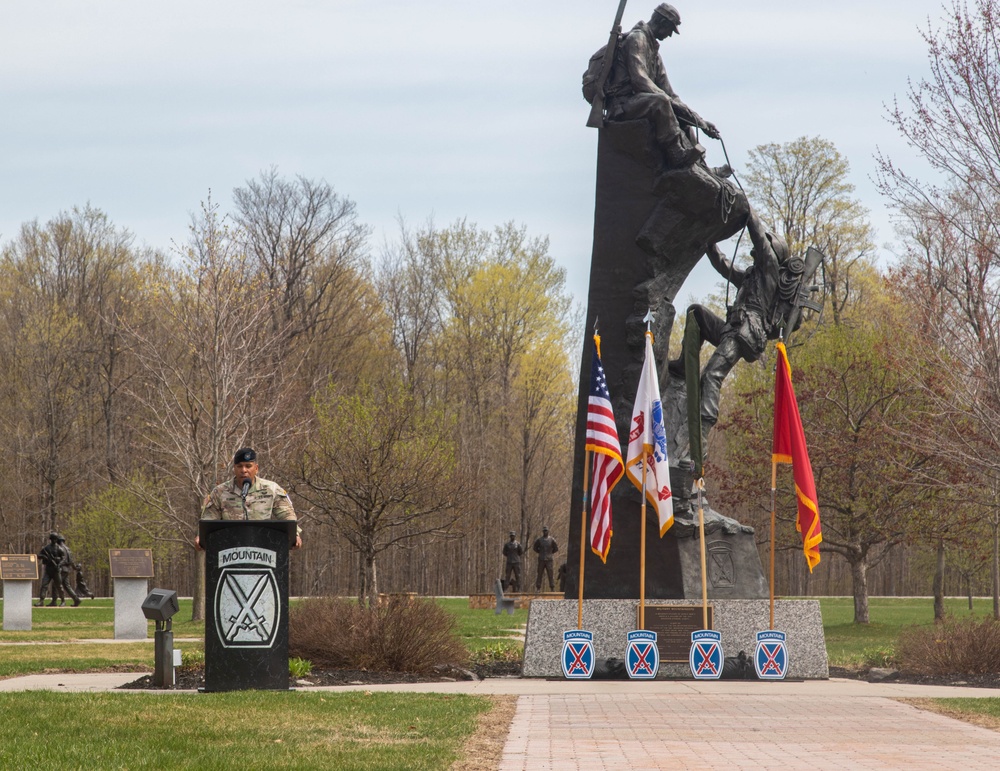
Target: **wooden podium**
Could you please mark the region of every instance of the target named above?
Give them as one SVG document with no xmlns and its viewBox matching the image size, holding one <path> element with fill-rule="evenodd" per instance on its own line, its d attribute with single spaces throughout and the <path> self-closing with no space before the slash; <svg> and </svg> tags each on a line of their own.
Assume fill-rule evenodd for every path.
<svg viewBox="0 0 1000 771">
<path fill-rule="evenodd" d="M 283 520 L 202 520 L 199 525 L 199 537 L 206 556 L 205 692 L 212 692 L 253 689 L 268 690 L 289 690 L 288 648 L 288 602 L 289 550 L 296 538 L 296 522 Z"/>
</svg>

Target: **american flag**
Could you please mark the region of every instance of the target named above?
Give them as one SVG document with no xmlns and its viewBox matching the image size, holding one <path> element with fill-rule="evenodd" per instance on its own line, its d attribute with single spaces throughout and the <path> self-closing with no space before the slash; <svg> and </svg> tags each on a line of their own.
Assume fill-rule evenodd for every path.
<svg viewBox="0 0 1000 771">
<path fill-rule="evenodd" d="M 586 450 L 593 453 L 593 474 L 591 492 L 590 538 L 592 551 L 605 562 L 609 550 L 612 531 L 611 492 L 622 476 L 624 471 L 619 440 L 605 374 L 600 357 L 600 337 L 595 333 L 590 392 L 587 416 Z"/>
</svg>

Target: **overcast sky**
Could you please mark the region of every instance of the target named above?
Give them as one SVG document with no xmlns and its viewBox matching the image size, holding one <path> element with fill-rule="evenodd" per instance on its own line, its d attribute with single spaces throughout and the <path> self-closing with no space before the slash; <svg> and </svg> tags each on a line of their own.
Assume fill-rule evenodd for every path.
<svg viewBox="0 0 1000 771">
<path fill-rule="evenodd" d="M 586 299 L 593 221 L 596 131 L 585 126 L 588 108 L 580 93 L 580 77 L 590 55 L 605 42 L 618 4 L 612 0 L 198 0 L 46 0 L 5 4 L 0 31 L 0 239 L 11 239 L 22 223 L 90 202 L 148 245 L 163 248 L 186 237 L 187 222 L 209 191 L 227 209 L 232 189 L 272 165 L 283 174 L 323 179 L 357 203 L 359 217 L 374 228 L 373 248 L 395 235 L 397 215 L 418 226 L 431 217 L 442 226 L 464 217 L 484 227 L 512 220 L 551 240 L 550 252 L 568 271 L 568 286 L 582 304 Z M 738 174 L 750 148 L 766 142 L 787 142 L 803 135 L 827 137 L 849 159 L 858 196 L 870 210 L 880 243 L 892 240 L 889 216 L 871 181 L 876 147 L 905 162 L 909 153 L 884 119 L 884 106 L 927 72 L 926 47 L 917 30 L 942 17 L 941 0 L 720 0 L 678 3 L 682 32 L 661 46 L 673 86 L 687 103 L 719 127 Z M 712 290 L 715 279 L 708 266 L 698 268 L 678 298 L 678 307 Z M 631 1 L 625 10 L 624 29 L 649 16 L 656 3 Z M 705 139 L 710 165 L 723 162 L 720 143 Z"/>
</svg>

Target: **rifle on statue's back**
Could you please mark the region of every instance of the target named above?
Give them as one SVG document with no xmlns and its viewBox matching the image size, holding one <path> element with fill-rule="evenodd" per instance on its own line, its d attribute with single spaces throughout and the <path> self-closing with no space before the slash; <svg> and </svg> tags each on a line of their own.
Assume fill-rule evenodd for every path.
<svg viewBox="0 0 1000 771">
<path fill-rule="evenodd" d="M 790 343 L 791 336 L 801 324 L 804 308 L 821 313 L 823 304 L 812 299 L 813 293 L 819 290 L 819 286 L 811 283 L 819 266 L 825 259 L 824 254 L 814 247 L 809 246 L 805 259 L 801 262 L 802 268 L 801 275 L 791 289 L 791 301 L 790 306 L 787 310 L 783 326 L 786 348 Z"/>
<path fill-rule="evenodd" d="M 602 57 L 600 73 L 593 86 L 594 92 L 591 101 L 592 108 L 587 123 L 588 127 L 601 128 L 604 124 L 605 87 L 613 65 L 621 35 L 621 21 L 627 0 L 620 0 L 613 27 L 611 31 L 608 44 L 590 59 L 593 63 L 598 57 Z M 587 98 L 588 86 L 587 82 L 590 68 L 584 76 L 585 83 L 584 94 Z"/>
</svg>

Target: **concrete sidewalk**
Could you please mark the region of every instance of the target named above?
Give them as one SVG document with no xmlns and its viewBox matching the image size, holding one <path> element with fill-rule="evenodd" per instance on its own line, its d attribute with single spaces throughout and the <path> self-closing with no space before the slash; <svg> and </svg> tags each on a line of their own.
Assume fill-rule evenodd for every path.
<svg viewBox="0 0 1000 771">
<path fill-rule="evenodd" d="M 345 685 L 301 688 L 299 692 L 326 691 L 350 691 L 430 693 L 457 693 L 475 695 L 551 696 L 556 697 L 592 696 L 614 700 L 642 696 L 673 697 L 677 696 L 766 697 L 796 697 L 819 699 L 835 697 L 904 698 L 1000 698 L 1000 688 L 995 689 L 868 682 L 848 679 L 767 682 L 761 681 L 659 680 L 634 682 L 625 680 L 592 680 L 570 681 L 559 679 L 504 677 L 473 681 Z M 91 692 L 112 690 L 152 672 L 39 674 L 0 679 L 0 692 L 47 690 L 70 692 Z M 141 689 L 125 691 L 131 693 L 196 693 L 192 690 Z"/>
<path fill-rule="evenodd" d="M 1000 697 L 1000 689 L 910 685 L 843 680 L 787 682 L 731 681 L 575 681 L 509 678 L 493 678 L 478 682 L 460 682 L 304 688 L 300 691 L 382 691 L 519 696 L 500 766 L 502 771 L 671 769 L 963 769 L 971 771 L 1000 769 L 1000 734 L 895 701 L 901 698 Z M 0 680 L 0 691 L 105 691 L 138 678 L 138 673 L 96 673 L 88 674 L 34 675 Z M 144 690 L 118 693 L 161 694 L 178 691 Z"/>
</svg>

